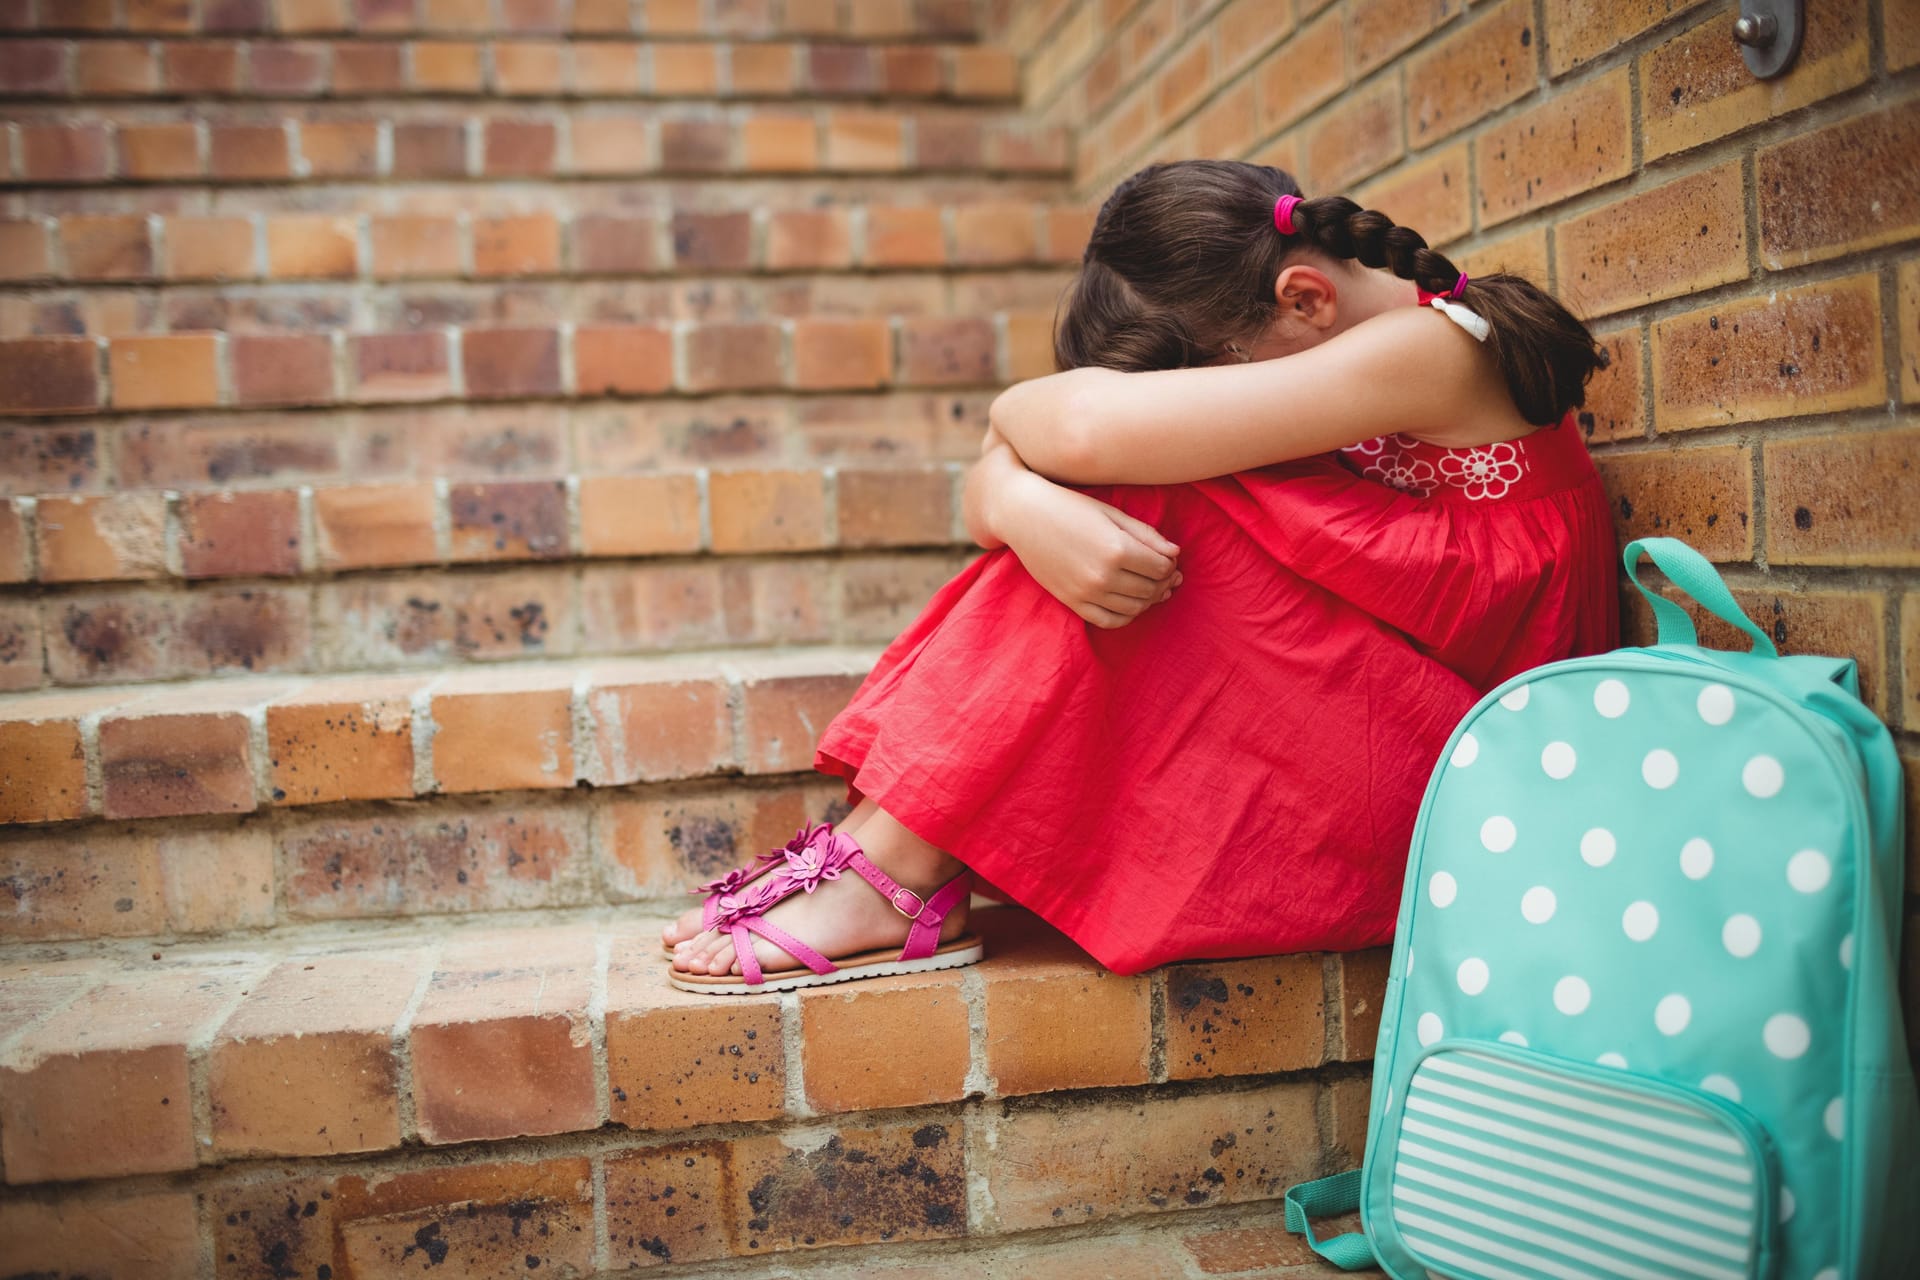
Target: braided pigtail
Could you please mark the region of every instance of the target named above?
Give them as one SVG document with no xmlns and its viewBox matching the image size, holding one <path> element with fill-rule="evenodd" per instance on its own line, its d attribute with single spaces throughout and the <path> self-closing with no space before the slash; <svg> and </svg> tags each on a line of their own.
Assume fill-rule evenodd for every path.
<svg viewBox="0 0 1920 1280">
<path fill-rule="evenodd" d="M 1292 209 L 1293 238 L 1336 258 L 1357 260 L 1368 267 L 1385 268 L 1430 293 L 1448 295 L 1486 320 L 1490 331 L 1485 344 L 1500 369 L 1523 418 L 1537 425 L 1553 425 L 1584 402 L 1584 385 L 1593 372 L 1606 366 L 1607 356 L 1583 324 L 1549 294 L 1524 278 L 1503 273 L 1472 278 L 1455 294 L 1463 273 L 1445 256 L 1432 249 L 1418 233 L 1342 196 L 1304 200 Z"/>
</svg>

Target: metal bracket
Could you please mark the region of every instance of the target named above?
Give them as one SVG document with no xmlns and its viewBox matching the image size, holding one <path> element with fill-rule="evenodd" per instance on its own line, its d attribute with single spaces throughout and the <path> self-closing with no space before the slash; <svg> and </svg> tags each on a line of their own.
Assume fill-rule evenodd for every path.
<svg viewBox="0 0 1920 1280">
<path fill-rule="evenodd" d="M 1801 47 L 1805 24 L 1803 0 L 1741 0 L 1739 17 L 1734 24 L 1732 34 L 1750 71 L 1759 79 L 1769 79 L 1784 73 L 1794 61 Z"/>
</svg>

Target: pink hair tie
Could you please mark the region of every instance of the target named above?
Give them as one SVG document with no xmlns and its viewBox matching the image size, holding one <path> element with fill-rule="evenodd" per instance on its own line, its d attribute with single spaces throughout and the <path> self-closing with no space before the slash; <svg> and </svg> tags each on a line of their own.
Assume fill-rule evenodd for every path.
<svg viewBox="0 0 1920 1280">
<path fill-rule="evenodd" d="M 1276 202 L 1274 210 L 1274 222 L 1276 227 L 1282 234 L 1289 235 L 1297 234 L 1292 217 L 1294 208 L 1303 202 L 1303 197 L 1295 195 L 1282 195 Z"/>
<path fill-rule="evenodd" d="M 1461 272 L 1455 284 L 1450 292 L 1449 296 L 1456 299 L 1460 297 L 1469 280 L 1468 274 Z"/>
</svg>

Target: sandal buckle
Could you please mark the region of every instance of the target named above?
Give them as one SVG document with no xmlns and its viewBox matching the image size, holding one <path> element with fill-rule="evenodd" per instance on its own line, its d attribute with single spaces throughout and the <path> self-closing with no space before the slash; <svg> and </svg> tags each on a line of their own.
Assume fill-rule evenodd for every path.
<svg viewBox="0 0 1920 1280">
<path fill-rule="evenodd" d="M 890 904 L 898 911 L 910 920 L 917 921 L 926 908 L 925 900 L 910 890 L 901 887 L 896 889 L 887 897 Z M 901 902 L 903 896 L 913 902 L 913 908 L 910 912 Z"/>
</svg>

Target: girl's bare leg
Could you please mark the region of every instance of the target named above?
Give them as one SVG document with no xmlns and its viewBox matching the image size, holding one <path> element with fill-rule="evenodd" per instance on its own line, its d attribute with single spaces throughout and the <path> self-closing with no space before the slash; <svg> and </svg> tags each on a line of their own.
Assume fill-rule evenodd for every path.
<svg viewBox="0 0 1920 1280">
<path fill-rule="evenodd" d="M 796 894 L 767 911 L 768 920 L 830 958 L 903 945 L 911 922 L 861 878 L 850 874 L 822 884 L 812 894 Z M 958 860 L 925 842 L 871 802 L 864 801 L 837 829 L 857 838 L 866 855 L 900 884 L 925 898 L 964 869 Z M 733 943 L 728 937 L 700 931 L 700 912 L 693 909 L 668 926 L 664 937 L 675 949 L 674 969 L 721 976 L 736 969 Z M 792 967 L 793 959 L 763 940 L 755 939 L 759 962 L 770 969 Z M 964 932 L 967 914 L 964 906 L 942 923 L 941 941 L 948 941 Z"/>
</svg>

